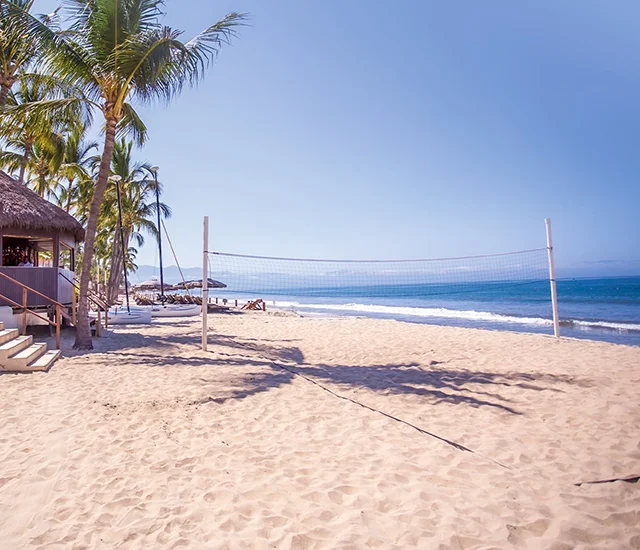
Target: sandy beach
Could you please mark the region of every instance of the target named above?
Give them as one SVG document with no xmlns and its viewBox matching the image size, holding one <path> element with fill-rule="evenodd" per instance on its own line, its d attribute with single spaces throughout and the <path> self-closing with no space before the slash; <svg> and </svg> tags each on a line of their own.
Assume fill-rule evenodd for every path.
<svg viewBox="0 0 640 550">
<path fill-rule="evenodd" d="M 640 548 L 640 482 L 584 483 L 640 476 L 640 348 L 535 335 L 441 327 L 363 318 L 312 318 L 273 312 L 210 316 L 210 349 L 199 350 L 199 320 L 161 321 L 150 326 L 120 327 L 96 342 L 94 353 L 72 353 L 68 336 L 64 341 L 64 357 L 47 373 L 0 376 L 2 423 L 0 430 L 0 547 L 8 549 L 37 548 L 249 548 L 253 549 L 428 548 Z"/>
</svg>

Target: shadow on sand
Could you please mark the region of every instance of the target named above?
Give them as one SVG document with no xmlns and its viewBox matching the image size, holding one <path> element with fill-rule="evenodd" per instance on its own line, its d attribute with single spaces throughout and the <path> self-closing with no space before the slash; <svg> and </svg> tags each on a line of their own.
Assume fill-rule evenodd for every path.
<svg viewBox="0 0 640 550">
<path fill-rule="evenodd" d="M 311 364 L 306 362 L 303 352 L 297 346 L 287 345 L 296 340 L 279 340 L 261 341 L 220 334 L 210 334 L 208 354 L 197 350 L 201 337 L 191 332 L 186 333 L 157 336 L 145 336 L 133 333 L 119 335 L 119 349 L 105 350 L 128 364 L 141 367 L 239 367 L 235 389 L 222 397 L 216 394 L 216 376 L 198 379 L 214 400 L 241 399 L 289 384 L 295 376 L 302 376 L 315 383 L 324 384 L 342 393 L 364 389 L 385 395 L 417 395 L 424 399 L 425 403 L 436 405 L 441 403 L 458 404 L 476 408 L 485 407 L 515 415 L 521 415 L 511 400 L 500 394 L 501 389 L 516 387 L 529 392 L 549 391 L 560 392 L 557 383 L 585 385 L 589 382 L 570 377 L 536 373 L 507 372 L 502 373 L 446 368 L 446 362 L 430 361 L 427 365 L 416 362 L 407 363 L 351 365 L 347 364 Z M 194 346 L 194 354 L 186 355 L 176 347 L 186 345 Z M 158 351 L 146 352 L 143 348 L 152 346 Z"/>
</svg>

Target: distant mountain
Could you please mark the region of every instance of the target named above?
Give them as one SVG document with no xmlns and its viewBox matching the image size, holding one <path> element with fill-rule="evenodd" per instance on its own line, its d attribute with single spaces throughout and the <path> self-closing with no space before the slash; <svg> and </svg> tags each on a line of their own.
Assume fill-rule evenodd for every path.
<svg viewBox="0 0 640 550">
<path fill-rule="evenodd" d="M 556 271 L 556 277 L 561 278 L 574 278 L 636 276 L 640 276 L 640 262 L 628 261 L 609 261 L 584 262 L 573 266 L 559 266 Z M 147 265 L 140 265 L 137 271 L 129 276 L 129 280 L 134 284 L 154 278 L 159 278 L 159 267 Z M 315 274 L 311 273 L 299 274 L 294 271 L 288 275 L 287 281 L 291 284 L 299 277 L 308 284 L 314 277 L 318 277 L 326 283 L 329 273 Z M 164 268 L 164 281 L 173 284 L 183 281 L 177 266 L 173 265 Z M 186 280 L 202 279 L 202 269 L 198 267 L 183 267 L 182 271 Z M 238 275 L 227 271 L 214 271 L 209 273 L 209 277 L 225 282 L 232 280 Z M 262 272 L 260 276 L 263 284 L 267 284 L 267 281 L 282 281 L 282 272 L 274 273 Z M 330 275 L 340 275 L 340 272 L 334 272 Z M 345 273 L 346 277 L 350 275 L 349 271 Z"/>
<path fill-rule="evenodd" d="M 599 260 L 597 261 L 586 261 L 570 267 L 564 266 L 557 267 L 556 272 L 558 278 L 595 278 L 618 277 L 633 277 L 640 276 L 640 261 L 628 260 Z"/>
<path fill-rule="evenodd" d="M 159 279 L 159 267 L 147 265 L 140 265 L 135 273 L 131 274 L 129 277 L 130 281 L 134 284 L 154 278 L 154 277 Z M 165 282 L 173 284 L 183 281 L 177 266 L 173 265 L 165 267 L 163 271 Z M 202 268 L 194 267 L 183 268 L 182 271 L 186 280 L 201 279 L 202 277 Z"/>
</svg>

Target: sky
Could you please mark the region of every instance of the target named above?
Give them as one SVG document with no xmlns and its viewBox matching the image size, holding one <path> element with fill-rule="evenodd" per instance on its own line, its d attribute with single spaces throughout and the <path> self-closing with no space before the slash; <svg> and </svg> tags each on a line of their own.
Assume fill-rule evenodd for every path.
<svg viewBox="0 0 640 550">
<path fill-rule="evenodd" d="M 181 265 L 201 265 L 203 215 L 210 216 L 210 250 L 248 254 L 341 259 L 408 259 L 498 253 L 546 246 L 544 218 L 551 217 L 557 266 L 564 274 L 640 274 L 640 100 L 640 3 L 634 0 L 611 3 L 593 0 L 468 2 L 333 0 L 168 0 L 163 23 L 182 30 L 187 39 L 232 10 L 251 14 L 234 45 L 225 48 L 198 88 L 186 90 L 169 105 L 142 105 L 138 109 L 149 129 L 151 139 L 135 156 L 159 166 L 165 201 L 174 209 L 167 226 Z M 138 254 L 137 264 L 158 265 L 157 253 L 151 240 Z M 59 2 L 39 0 L 35 11 L 49 12 Z"/>
</svg>

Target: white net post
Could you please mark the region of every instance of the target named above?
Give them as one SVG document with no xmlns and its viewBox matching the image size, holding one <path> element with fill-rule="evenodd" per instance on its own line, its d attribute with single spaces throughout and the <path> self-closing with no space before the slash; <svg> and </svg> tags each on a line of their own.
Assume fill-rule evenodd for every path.
<svg viewBox="0 0 640 550">
<path fill-rule="evenodd" d="M 202 283 L 202 350 L 207 352 L 208 312 L 208 232 L 209 221 L 208 216 L 205 216 L 203 226 L 203 260 Z"/>
<path fill-rule="evenodd" d="M 547 241 L 547 245 L 549 268 L 552 304 L 553 315 L 554 335 L 556 337 L 560 337 L 560 331 L 558 311 L 557 295 L 555 271 L 552 240 L 551 229 L 551 223 L 549 218 L 545 218 Z"/>
</svg>

